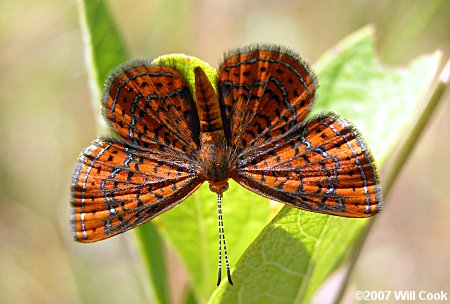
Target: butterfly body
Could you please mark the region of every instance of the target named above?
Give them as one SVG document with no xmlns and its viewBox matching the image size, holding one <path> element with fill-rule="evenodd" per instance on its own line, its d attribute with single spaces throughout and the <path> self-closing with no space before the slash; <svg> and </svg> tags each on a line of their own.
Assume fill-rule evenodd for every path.
<svg viewBox="0 0 450 304">
<path fill-rule="evenodd" d="M 232 174 L 231 168 L 233 167 L 233 157 L 231 149 L 228 145 L 224 138 L 219 142 L 202 142 L 201 149 L 198 154 L 197 161 L 201 174 L 210 184 L 210 189 L 214 189 L 213 191 L 221 194 L 227 186 L 227 181 Z"/>
<path fill-rule="evenodd" d="M 317 81 L 307 64 L 295 53 L 282 47 L 270 45 L 260 45 L 236 50 L 226 55 L 219 69 L 217 78 L 210 80 L 199 66 L 194 69 L 194 88 L 190 88 L 184 75 L 173 66 L 137 61 L 118 67 L 109 78 L 102 102 L 103 116 L 115 133 L 115 137 L 100 137 L 81 153 L 72 178 L 72 229 L 75 240 L 85 242 L 102 240 L 135 227 L 174 207 L 195 191 L 205 181 L 209 182 L 211 190 L 221 197 L 227 186 L 230 178 L 251 191 L 300 209 L 347 217 L 369 217 L 381 211 L 382 197 L 375 165 L 367 145 L 353 126 L 335 114 L 326 113 L 306 118 L 313 104 Z"/>
<path fill-rule="evenodd" d="M 200 148 L 197 154 L 197 161 L 201 174 L 210 184 L 210 189 L 214 192 L 221 194 L 228 188 L 228 180 L 231 174 L 231 170 L 233 167 L 234 157 L 232 149 L 228 141 L 225 136 L 218 97 L 204 71 L 200 67 L 194 68 L 196 95 L 196 101 L 199 119 L 200 119 Z"/>
</svg>

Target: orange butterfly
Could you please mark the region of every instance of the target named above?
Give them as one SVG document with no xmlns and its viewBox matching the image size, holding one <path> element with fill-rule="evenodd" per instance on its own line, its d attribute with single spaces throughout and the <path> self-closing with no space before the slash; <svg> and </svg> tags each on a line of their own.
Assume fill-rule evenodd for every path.
<svg viewBox="0 0 450 304">
<path fill-rule="evenodd" d="M 257 45 L 235 50 L 227 55 L 219 69 L 217 83 L 218 95 L 201 67 L 194 68 L 195 92 L 190 91 L 187 81 L 176 68 L 141 60 L 137 60 L 118 67 L 109 78 L 102 101 L 104 118 L 118 136 L 99 138 L 83 151 L 78 160 L 72 179 L 72 213 L 71 220 L 74 239 L 81 242 L 95 242 L 123 232 L 146 222 L 180 203 L 206 181 L 217 195 L 219 218 L 219 253 L 223 238 L 228 278 L 232 284 L 227 257 L 221 210 L 221 199 L 230 178 L 246 188 L 263 196 L 305 210 L 347 217 L 369 217 L 382 210 L 382 197 L 375 165 L 369 149 L 359 134 L 349 122 L 332 113 L 317 115 L 309 119 L 305 119 L 311 109 L 318 83 L 310 68 L 296 53 L 283 47 L 271 45 Z M 221 270 L 221 256 L 219 256 L 219 283 Z"/>
</svg>

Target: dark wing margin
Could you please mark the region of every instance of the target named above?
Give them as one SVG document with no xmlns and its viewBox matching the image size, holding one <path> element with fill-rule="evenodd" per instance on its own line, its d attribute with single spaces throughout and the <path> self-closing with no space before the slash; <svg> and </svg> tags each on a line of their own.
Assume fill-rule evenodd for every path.
<svg viewBox="0 0 450 304">
<path fill-rule="evenodd" d="M 318 83 L 310 67 L 292 50 L 276 45 L 254 45 L 232 51 L 225 55 L 224 62 L 220 65 L 218 79 L 219 99 L 225 131 L 230 143 L 239 149 L 246 150 L 267 144 L 275 140 L 297 124 L 302 122 L 310 110 Z"/>
<path fill-rule="evenodd" d="M 369 217 L 381 211 L 383 204 L 380 183 L 373 158 L 367 146 L 355 128 L 347 121 L 332 113 L 319 115 L 309 120 L 302 125 L 289 131 L 281 138 L 265 149 L 257 152 L 242 156 L 238 163 L 237 175 L 234 179 L 243 186 L 261 195 L 287 204 L 294 207 L 310 211 L 348 217 Z"/>
<path fill-rule="evenodd" d="M 181 202 L 199 187 L 203 181 L 199 176 L 197 168 L 183 159 L 178 159 L 174 156 L 162 155 L 156 152 L 138 150 L 126 143 L 101 138 L 96 140 L 82 152 L 76 165 L 72 180 L 72 197 L 71 201 L 72 211 L 71 219 L 73 238 L 81 242 L 92 242 L 104 239 L 123 232 L 144 223 Z"/>
</svg>

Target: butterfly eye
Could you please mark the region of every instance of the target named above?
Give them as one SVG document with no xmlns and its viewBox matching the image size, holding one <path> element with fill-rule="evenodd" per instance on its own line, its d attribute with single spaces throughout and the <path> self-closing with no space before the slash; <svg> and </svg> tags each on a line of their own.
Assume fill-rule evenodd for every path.
<svg viewBox="0 0 450 304">
<path fill-rule="evenodd" d="M 227 191 L 229 188 L 229 184 L 227 183 L 224 187 L 223 192 Z"/>
</svg>

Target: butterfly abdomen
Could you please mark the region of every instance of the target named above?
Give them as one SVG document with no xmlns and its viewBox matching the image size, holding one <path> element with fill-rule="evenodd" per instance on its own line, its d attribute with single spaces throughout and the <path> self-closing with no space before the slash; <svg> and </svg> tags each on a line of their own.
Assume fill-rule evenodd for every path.
<svg viewBox="0 0 450 304">
<path fill-rule="evenodd" d="M 218 98 L 206 74 L 199 66 L 194 69 L 195 79 L 195 93 L 197 104 L 197 109 L 200 122 L 200 135 L 201 147 L 197 154 L 197 160 L 200 171 L 205 178 L 210 184 L 210 189 L 215 192 L 220 194 L 226 189 L 228 185 L 227 181 L 230 176 L 230 169 L 232 165 L 231 149 L 228 144 L 225 136 L 224 131 Z"/>
<path fill-rule="evenodd" d="M 194 69 L 195 77 L 195 92 L 197 104 L 197 109 L 200 122 L 200 128 L 202 141 L 214 141 L 218 140 L 224 136 L 224 132 L 220 109 L 218 98 L 206 74 L 199 66 Z"/>
</svg>

